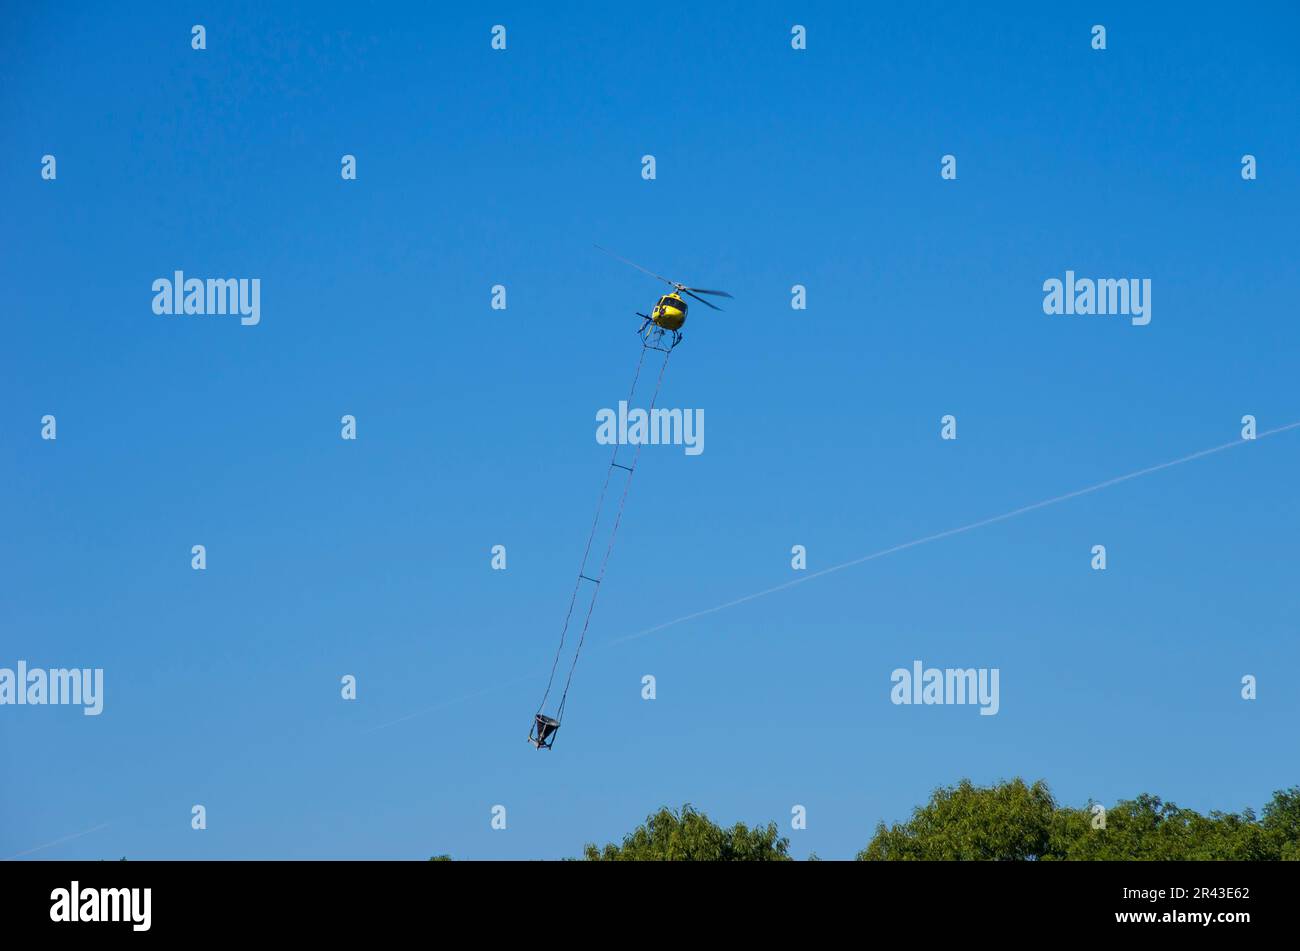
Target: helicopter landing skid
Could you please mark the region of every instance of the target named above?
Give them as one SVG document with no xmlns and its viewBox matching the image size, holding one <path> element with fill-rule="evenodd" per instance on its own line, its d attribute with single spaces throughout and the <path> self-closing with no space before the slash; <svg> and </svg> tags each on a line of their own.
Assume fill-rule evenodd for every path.
<svg viewBox="0 0 1300 951">
<path fill-rule="evenodd" d="M 653 324 L 651 318 L 639 313 L 636 315 L 643 318 L 643 322 L 638 331 L 638 335 L 641 339 L 644 347 L 668 353 L 682 342 L 683 336 L 679 331 L 670 331 Z M 671 342 L 665 347 L 664 344 L 666 335 L 670 335 Z"/>
</svg>

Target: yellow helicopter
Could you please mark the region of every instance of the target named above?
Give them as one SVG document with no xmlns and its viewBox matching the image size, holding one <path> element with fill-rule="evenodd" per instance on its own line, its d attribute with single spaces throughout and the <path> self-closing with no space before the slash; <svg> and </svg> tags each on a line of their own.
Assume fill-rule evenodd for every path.
<svg viewBox="0 0 1300 951">
<path fill-rule="evenodd" d="M 719 307 L 698 295 L 703 294 L 731 298 L 731 294 L 725 291 L 694 288 L 665 278 L 596 244 L 599 250 L 673 287 L 673 291 L 660 297 L 649 315 L 637 313 L 644 320 L 637 333 L 647 343 L 653 334 L 657 342 L 667 332 L 672 334 L 670 350 L 680 343 L 682 338 L 681 328 L 686 320 L 688 305 L 682 295 L 687 295 L 715 310 L 722 311 Z"/>
</svg>

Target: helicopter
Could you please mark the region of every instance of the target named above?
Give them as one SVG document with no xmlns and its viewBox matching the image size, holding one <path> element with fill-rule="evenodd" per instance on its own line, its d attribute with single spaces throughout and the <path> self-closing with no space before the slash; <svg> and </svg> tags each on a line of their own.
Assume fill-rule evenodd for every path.
<svg viewBox="0 0 1300 951">
<path fill-rule="evenodd" d="M 672 335 L 669 350 L 675 348 L 682 340 L 681 328 L 686 320 L 688 305 L 682 295 L 687 295 L 715 310 L 723 310 L 699 295 L 701 294 L 732 298 L 731 294 L 725 291 L 696 288 L 665 278 L 596 244 L 599 250 L 671 286 L 675 290 L 660 297 L 649 315 L 637 312 L 637 316 L 644 320 L 637 334 L 647 343 L 653 336 L 656 341 L 661 340 L 666 331 Z"/>
</svg>

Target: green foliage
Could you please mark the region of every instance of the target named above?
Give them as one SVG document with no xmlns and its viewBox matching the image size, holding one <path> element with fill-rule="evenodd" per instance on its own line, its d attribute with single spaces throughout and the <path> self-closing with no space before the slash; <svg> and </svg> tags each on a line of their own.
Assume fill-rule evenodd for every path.
<svg viewBox="0 0 1300 951">
<path fill-rule="evenodd" d="M 788 861 L 788 839 L 780 836 L 775 823 L 750 829 L 741 822 L 726 830 L 687 804 L 678 813 L 664 806 L 624 838 L 621 845 L 610 843 L 601 848 L 589 843 L 584 847 L 584 859 L 591 861 Z"/>
<path fill-rule="evenodd" d="M 889 826 L 879 823 L 870 842 L 856 857 L 860 860 L 1140 861 L 1145 860 L 1300 860 L 1300 787 L 1276 791 L 1258 815 L 1249 808 L 1240 813 L 1211 811 L 1207 816 L 1145 793 L 1105 810 L 1102 829 L 1092 801 L 1079 808 L 1058 805 L 1044 781 L 1028 784 L 1020 778 L 980 788 L 968 780 L 935 790 L 927 804 L 915 808 L 909 821 Z M 724 829 L 687 803 L 678 812 L 663 806 L 617 844 L 585 845 L 582 858 L 588 861 L 790 861 L 788 838 L 780 835 L 776 823 L 751 828 L 742 823 Z M 453 861 L 449 853 L 430 857 L 429 861 Z M 807 860 L 819 861 L 815 852 Z"/>
<path fill-rule="evenodd" d="M 1290 861 L 1300 861 L 1300 787 L 1293 787 L 1287 790 L 1276 791 L 1272 799 L 1263 809 L 1261 824 L 1267 836 L 1276 846 L 1278 853 L 1277 858 Z"/>
<path fill-rule="evenodd" d="M 1250 808 L 1239 814 L 1214 811 L 1207 816 L 1147 794 L 1119 803 L 1105 813 L 1105 828 L 1095 828 L 1091 805 L 1078 809 L 1056 805 L 1046 785 L 1040 781 L 1031 786 L 1018 779 L 988 787 L 976 787 L 968 781 L 935 790 L 929 803 L 916 809 L 908 822 L 888 827 L 881 822 L 869 845 L 857 855 L 860 860 L 1262 860 L 1300 859 L 1300 787 L 1276 792 L 1259 819 Z"/>
<path fill-rule="evenodd" d="M 863 860 L 1024 860 L 1041 858 L 1047 853 L 1055 806 L 1051 793 L 1042 781 L 1029 786 L 1019 779 L 993 787 L 979 789 L 966 779 L 954 787 L 944 787 L 935 791 L 928 805 L 915 809 L 909 822 L 888 827 L 880 823 L 870 844 L 857 857 Z"/>
<path fill-rule="evenodd" d="M 1084 811 L 1082 817 L 1071 816 L 1064 821 L 1062 830 L 1054 837 L 1054 857 L 1071 860 L 1252 860 L 1277 858 L 1265 833 L 1249 809 L 1243 814 L 1211 812 L 1208 817 L 1146 793 L 1130 801 L 1122 801 L 1106 812 L 1106 828 L 1092 829 L 1092 816 Z"/>
</svg>

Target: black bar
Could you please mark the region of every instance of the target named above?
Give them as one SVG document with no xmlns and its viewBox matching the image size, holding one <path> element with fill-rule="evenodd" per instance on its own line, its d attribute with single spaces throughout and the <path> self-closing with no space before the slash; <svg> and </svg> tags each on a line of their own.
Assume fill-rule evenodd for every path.
<svg viewBox="0 0 1300 951">
<path fill-rule="evenodd" d="M 332 948 L 340 935 L 425 934 L 561 933 L 569 925 L 591 935 L 725 928 L 729 936 L 778 931 L 908 935 L 907 947 L 934 948 L 934 937 L 958 937 L 962 947 L 982 947 L 1001 937 L 1064 937 L 1124 935 L 1175 947 L 1195 935 L 1227 948 L 1296 927 L 1294 866 L 1288 863 L 1250 862 L 1011 862 L 963 863 L 812 861 L 759 863 L 435 862 L 399 862 L 0 862 L 0 923 L 7 941 L 22 934 L 91 938 L 135 935 L 133 922 L 57 922 L 59 891 L 117 889 L 149 888 L 149 932 L 170 943 L 179 939 L 292 934 L 298 948 L 308 936 L 326 938 Z M 709 915 L 665 904 L 663 895 L 695 894 L 713 910 Z M 532 902 L 545 903 L 545 916 L 533 914 Z M 412 852 L 421 833 L 413 828 Z"/>
</svg>

